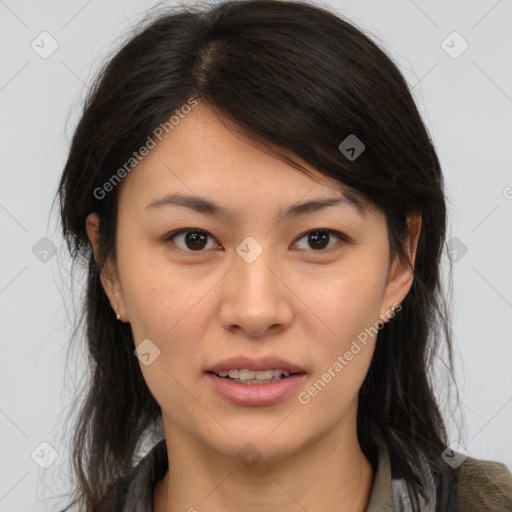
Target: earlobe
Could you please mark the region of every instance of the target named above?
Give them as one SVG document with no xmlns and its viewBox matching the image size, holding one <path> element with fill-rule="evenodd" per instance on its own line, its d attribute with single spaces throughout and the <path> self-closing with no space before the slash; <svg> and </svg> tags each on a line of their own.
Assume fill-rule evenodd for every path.
<svg viewBox="0 0 512 512">
<path fill-rule="evenodd" d="M 108 297 L 113 310 L 117 319 L 121 320 L 122 311 L 120 310 L 123 306 L 122 296 L 118 280 L 113 269 L 110 266 L 108 261 L 103 264 L 99 260 L 99 233 L 100 219 L 97 213 L 90 213 L 86 219 L 86 231 L 93 250 L 94 257 L 100 271 L 100 277 L 103 288 Z"/>
</svg>

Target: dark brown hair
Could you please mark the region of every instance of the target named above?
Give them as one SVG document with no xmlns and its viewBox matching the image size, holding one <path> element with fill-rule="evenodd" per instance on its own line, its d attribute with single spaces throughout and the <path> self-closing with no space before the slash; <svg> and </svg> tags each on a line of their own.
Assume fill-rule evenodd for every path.
<svg viewBox="0 0 512 512">
<path fill-rule="evenodd" d="M 389 56 L 361 30 L 328 9 L 303 2 L 258 0 L 225 2 L 206 7 L 184 7 L 169 9 L 147 19 L 102 69 L 88 95 L 80 121 L 76 128 L 58 190 L 64 236 L 74 262 L 83 261 L 87 272 L 86 295 L 81 314 L 89 356 L 90 378 L 74 429 L 73 460 L 76 483 L 74 499 L 88 512 L 107 510 L 112 493 L 119 491 L 132 469 L 137 448 L 160 420 L 161 410 L 148 389 L 134 353 L 134 344 L 130 324 L 116 321 L 100 280 L 100 270 L 108 260 L 115 261 L 118 186 L 101 200 L 94 191 L 108 181 L 159 126 L 192 97 L 208 105 L 256 141 L 291 151 L 324 175 L 335 179 L 372 203 L 386 215 L 391 255 L 405 258 L 404 243 L 407 233 L 406 214 L 420 211 L 422 218 L 412 285 L 399 313 L 379 331 L 374 357 L 360 391 L 357 427 L 361 448 L 375 468 L 377 452 L 372 424 L 380 428 L 402 465 L 404 476 L 415 492 L 424 494 L 416 470 L 419 465 L 418 447 L 434 467 L 442 470 L 441 454 L 447 443 L 445 424 L 431 383 L 431 371 L 438 349 L 445 348 L 449 379 L 453 375 L 451 337 L 447 303 L 440 277 L 441 257 L 445 239 L 446 209 L 441 168 L 431 140 L 405 80 Z M 95 261 L 85 229 L 85 218 L 93 211 L 101 216 L 99 261 Z M 365 144 L 365 150 L 353 161 L 337 148 L 352 133 Z M 281 155 L 300 170 L 301 166 Z"/>
</svg>

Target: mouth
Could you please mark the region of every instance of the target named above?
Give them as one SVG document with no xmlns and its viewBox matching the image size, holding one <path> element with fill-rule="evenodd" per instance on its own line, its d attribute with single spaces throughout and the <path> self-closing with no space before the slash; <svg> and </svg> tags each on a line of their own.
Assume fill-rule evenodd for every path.
<svg viewBox="0 0 512 512">
<path fill-rule="evenodd" d="M 276 368 L 276 369 L 261 370 L 257 371 L 245 369 L 233 369 L 217 371 L 211 371 L 205 372 L 214 375 L 220 378 L 234 382 L 238 384 L 251 385 L 271 384 L 291 377 L 297 375 L 305 374 L 305 371 L 295 370 L 296 371 Z"/>
<path fill-rule="evenodd" d="M 288 370 L 278 368 L 265 370 L 248 370 L 244 369 L 238 370 L 230 369 L 205 372 L 208 384 L 216 393 L 229 402 L 238 406 L 270 406 L 278 403 L 290 397 L 303 386 L 307 377 L 306 372 L 298 369 Z"/>
<path fill-rule="evenodd" d="M 242 406 L 270 406 L 288 398 L 302 386 L 307 378 L 306 369 L 297 363 L 288 361 L 281 357 L 268 354 L 260 357 L 250 357 L 247 353 L 222 360 L 205 369 L 205 375 L 209 384 L 215 392 L 229 402 Z"/>
</svg>

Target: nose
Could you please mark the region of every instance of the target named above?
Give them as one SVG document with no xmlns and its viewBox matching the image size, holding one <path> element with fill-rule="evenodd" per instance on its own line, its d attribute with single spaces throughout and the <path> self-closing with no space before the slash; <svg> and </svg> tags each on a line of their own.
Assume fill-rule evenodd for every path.
<svg viewBox="0 0 512 512">
<path fill-rule="evenodd" d="M 231 331 L 243 330 L 250 337 L 264 337 L 270 335 L 270 330 L 274 334 L 288 327 L 292 318 L 292 310 L 290 301 L 293 296 L 282 270 L 280 270 L 276 260 L 269 257 L 270 250 L 262 252 L 255 261 L 249 262 L 237 254 L 234 260 L 234 266 L 224 279 L 222 294 L 223 299 L 220 310 L 220 321 L 224 328 Z"/>
</svg>

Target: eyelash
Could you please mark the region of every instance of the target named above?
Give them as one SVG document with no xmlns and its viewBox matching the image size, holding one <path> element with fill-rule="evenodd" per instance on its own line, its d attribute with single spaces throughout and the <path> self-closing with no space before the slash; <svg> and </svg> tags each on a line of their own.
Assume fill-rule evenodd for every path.
<svg viewBox="0 0 512 512">
<path fill-rule="evenodd" d="M 215 238 L 211 234 L 204 230 L 196 228 L 184 228 L 171 232 L 164 237 L 164 242 L 171 242 L 173 238 L 179 235 L 189 233 L 197 233 L 205 235 L 213 239 Z M 297 238 L 295 243 L 311 233 L 320 232 L 327 233 L 330 235 L 335 235 L 341 241 L 349 243 L 350 241 L 349 237 L 343 233 L 335 230 L 324 228 L 316 228 L 302 234 Z M 327 249 L 309 250 L 309 252 L 320 253 L 329 253 L 338 248 L 339 243 Z M 196 251 L 181 249 L 183 248 L 177 246 L 178 250 L 184 253 L 191 254 L 200 254 L 206 252 L 206 249 Z M 308 250 L 306 249 L 298 249 L 301 250 Z"/>
</svg>

